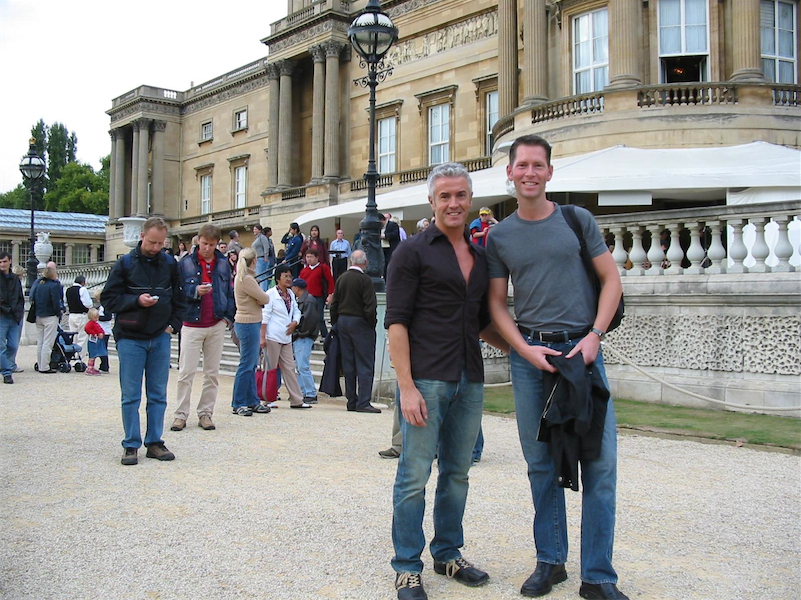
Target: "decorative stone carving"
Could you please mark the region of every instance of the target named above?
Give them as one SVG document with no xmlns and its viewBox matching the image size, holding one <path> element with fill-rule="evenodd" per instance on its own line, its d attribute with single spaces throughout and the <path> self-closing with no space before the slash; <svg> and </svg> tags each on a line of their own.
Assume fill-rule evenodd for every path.
<svg viewBox="0 0 801 600">
<path fill-rule="evenodd" d="M 111 114 L 111 121 L 112 123 L 138 113 L 143 112 L 155 113 L 178 116 L 181 111 L 177 105 L 170 105 L 153 102 L 146 102 L 138 102 Z"/>
<path fill-rule="evenodd" d="M 288 60 L 283 60 L 278 63 L 278 67 L 280 71 L 281 76 L 291 76 L 294 72 L 297 65 L 296 61 Z"/>
<path fill-rule="evenodd" d="M 325 49 L 326 57 L 334 57 L 339 58 L 342 50 L 345 46 L 344 44 L 339 42 L 333 41 L 329 41 L 323 44 Z"/>
<path fill-rule="evenodd" d="M 326 51 L 324 45 L 318 44 L 319 45 L 314 45 L 309 48 L 309 53 L 313 56 L 313 61 L 317 63 L 324 62 L 326 55 Z"/>
<path fill-rule="evenodd" d="M 609 342 L 640 366 L 648 366 L 729 372 L 801 375 L 801 316 L 774 316 L 696 315 L 677 314 L 673 315 L 628 315 L 617 330 L 609 334 Z M 620 363 L 611 352 L 604 357 L 609 364 Z"/>
<path fill-rule="evenodd" d="M 153 128 L 154 132 L 164 132 L 166 129 L 166 125 L 167 125 L 166 121 L 154 120 L 153 123 Z"/>
<path fill-rule="evenodd" d="M 498 32 L 498 18 L 497 11 L 491 11 L 470 18 L 441 29 L 420 36 L 405 40 L 393 46 L 385 57 L 384 62 L 387 67 L 393 67 L 409 63 L 420 59 L 483 39 L 496 36 Z"/>
<path fill-rule="evenodd" d="M 118 220 L 123 223 L 123 239 L 126 246 L 130 248 L 135 248 L 139 242 L 142 229 L 146 219 L 142 217 L 123 217 Z"/>
<path fill-rule="evenodd" d="M 280 73 L 276 63 L 269 63 L 266 67 L 266 72 L 268 79 L 274 79 L 276 80 L 280 78 Z"/>
<path fill-rule="evenodd" d="M 226 101 L 265 86 L 268 84 L 269 78 L 264 75 L 260 76 L 229 88 L 224 89 L 217 93 L 194 102 L 190 102 L 181 108 L 181 115 L 190 114 L 197 111 Z"/>
<path fill-rule="evenodd" d="M 38 268 L 45 268 L 53 253 L 53 246 L 50 240 L 50 233 L 40 232 L 37 235 L 37 240 L 34 246 L 34 254 L 39 261 Z"/>
<path fill-rule="evenodd" d="M 386 13 L 393 19 L 426 6 L 434 4 L 442 0 L 409 0 L 409 1 L 387 9 Z"/>
<path fill-rule="evenodd" d="M 271 53 L 276 53 L 293 46 L 300 45 L 309 40 L 321 34 L 336 31 L 346 33 L 348 28 L 348 24 L 337 21 L 328 20 L 311 27 L 306 28 L 275 42 L 268 44 Z"/>
</svg>

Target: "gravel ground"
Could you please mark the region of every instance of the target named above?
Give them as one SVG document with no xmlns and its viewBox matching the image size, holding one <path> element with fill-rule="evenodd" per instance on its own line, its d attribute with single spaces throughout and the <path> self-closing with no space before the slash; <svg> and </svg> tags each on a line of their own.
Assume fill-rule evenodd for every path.
<svg viewBox="0 0 801 600">
<path fill-rule="evenodd" d="M 230 598 L 341 599 L 392 599 L 391 494 L 396 462 L 378 458 L 377 451 L 388 446 L 392 414 L 348 414 L 341 401 L 325 401 L 310 411 L 290 411 L 287 402 L 267 416 L 234 417 L 227 408 L 234 380 L 222 377 L 215 432 L 199 430 L 193 417 L 184 432 L 165 432 L 166 445 L 178 455 L 171 464 L 141 458 L 138 467 L 121 467 L 119 391 L 116 375 L 90 378 L 76 373 L 42 376 L 32 371 L 34 348 L 22 347 L 19 358 L 27 372 L 15 376 L 15 386 L 0 386 L 0 597 L 10 599 L 226 599 Z M 622 434 L 619 438 L 618 520 L 615 561 L 621 588 L 633 599 L 741 598 L 750 600 L 798 598 L 801 581 L 801 457 L 729 446 Z M 431 600 L 519 598 L 519 587 L 534 567 L 531 500 L 514 420 L 489 416 L 484 419 L 486 446 L 483 461 L 471 471 L 471 487 L 465 519 L 466 557 L 491 572 L 491 583 L 479 589 L 468 589 L 433 573 L 430 556 L 426 551 L 424 581 Z M 557 586 L 549 599 L 578 598 L 580 494 L 568 492 L 570 539 L 574 549 L 568 561 L 569 581 Z M 175 404 L 175 371 L 170 381 L 167 427 Z M 424 527 L 430 537 L 432 530 L 430 505 Z"/>
</svg>

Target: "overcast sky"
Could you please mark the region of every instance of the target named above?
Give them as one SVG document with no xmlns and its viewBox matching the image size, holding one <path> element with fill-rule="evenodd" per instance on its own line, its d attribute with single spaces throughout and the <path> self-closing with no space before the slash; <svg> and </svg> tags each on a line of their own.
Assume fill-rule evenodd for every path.
<svg viewBox="0 0 801 600">
<path fill-rule="evenodd" d="M 188 3 L 175 0 L 139 0 L 130 3 L 110 0 L 0 0 L 0 81 L 4 82 L 0 100 L 0 193 L 13 189 L 22 179 L 18 166 L 21 158 L 27 152 L 31 126 L 41 118 L 48 124 L 61 122 L 78 137 L 78 160 L 99 168 L 100 158 L 110 153 L 110 119 L 105 113 L 111 106 L 112 99 L 143 84 L 182 91 L 243 65 L 267 55 L 267 47 L 258 41 L 270 33 L 270 24 L 286 15 L 286 2 L 282 0 L 241 0 L 234 4 L 197 0 Z"/>
</svg>

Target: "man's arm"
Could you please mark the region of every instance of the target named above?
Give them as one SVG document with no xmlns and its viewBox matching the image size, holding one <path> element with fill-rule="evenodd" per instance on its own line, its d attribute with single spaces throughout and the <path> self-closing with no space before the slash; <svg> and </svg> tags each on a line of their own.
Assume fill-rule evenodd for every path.
<svg viewBox="0 0 801 600">
<path fill-rule="evenodd" d="M 101 302 L 110 313 L 119 313 L 133 310 L 140 307 L 139 300 L 139 294 L 127 293 L 127 286 L 125 277 L 123 271 L 122 258 L 114 266 L 111 271 L 101 294 Z"/>
<path fill-rule="evenodd" d="M 332 300 L 333 293 L 335 285 L 330 267 L 327 263 L 323 263 L 320 268 L 323 269 L 322 276 L 327 283 L 327 287 L 328 293 L 326 299 L 326 303 L 329 304 Z"/>
<path fill-rule="evenodd" d="M 518 329 L 508 310 L 507 301 L 508 278 L 491 278 L 489 286 L 489 303 L 491 316 L 494 324 L 500 334 L 514 350 L 538 369 L 550 372 L 556 372 L 555 368 L 547 362 L 546 355 L 561 355 L 562 353 L 545 346 L 529 346 Z"/>
<path fill-rule="evenodd" d="M 407 325 L 395 323 L 389 326 L 388 333 L 390 352 L 395 370 L 400 394 L 400 406 L 405 420 L 413 426 L 425 426 L 428 417 L 426 403 L 413 381 L 411 370 L 409 337 Z"/>
<path fill-rule="evenodd" d="M 172 309 L 169 321 L 169 325 L 172 329 L 172 333 L 178 333 L 181 329 L 186 313 L 187 306 L 186 297 L 182 285 L 180 270 L 177 263 L 174 259 L 167 257 L 167 264 L 170 269 L 171 275 L 172 297 L 171 307 Z"/>
<path fill-rule="evenodd" d="M 591 260 L 601 285 L 601 290 L 598 302 L 598 308 L 593 328 L 605 332 L 613 318 L 619 304 L 622 293 L 622 284 L 616 264 L 610 252 L 604 252 Z M 586 365 L 595 361 L 600 347 L 600 337 L 591 331 L 573 349 L 566 357 L 572 358 L 577 352 L 581 351 Z"/>
<path fill-rule="evenodd" d="M 339 294 L 336 294 L 337 290 L 336 286 L 342 284 L 338 280 L 334 288 L 334 293 L 331 301 L 329 305 L 329 310 L 330 318 L 332 326 L 335 325 L 338 317 Z"/>
<path fill-rule="evenodd" d="M 479 333 L 480 338 L 487 343 L 506 353 L 510 353 L 511 347 L 509 344 L 498 331 L 495 325 L 491 323 Z"/>
<path fill-rule="evenodd" d="M 92 308 L 92 301 L 89 292 L 87 288 L 81 285 L 79 292 L 79 299 L 85 308 Z"/>
<path fill-rule="evenodd" d="M 362 296 L 365 318 L 370 325 L 375 328 L 377 324 L 377 298 L 371 281 L 367 280 L 362 290 Z"/>
</svg>

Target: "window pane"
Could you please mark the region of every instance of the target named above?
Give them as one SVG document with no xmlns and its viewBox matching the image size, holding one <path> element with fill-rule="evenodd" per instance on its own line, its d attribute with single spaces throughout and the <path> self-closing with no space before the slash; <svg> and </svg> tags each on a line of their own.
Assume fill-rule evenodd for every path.
<svg viewBox="0 0 801 600">
<path fill-rule="evenodd" d="M 775 31 L 772 27 L 768 28 L 763 27 L 761 30 L 761 53 L 764 55 L 775 55 Z"/>
<path fill-rule="evenodd" d="M 594 91 L 599 91 L 603 89 L 608 83 L 608 67 L 602 67 L 594 69 Z"/>
<path fill-rule="evenodd" d="M 587 70 L 576 73 L 576 94 L 580 94 L 587 93 L 591 91 L 591 74 L 589 70 Z"/>
<path fill-rule="evenodd" d="M 441 158 L 441 146 L 431 146 L 431 164 L 439 164 L 443 162 Z"/>
<path fill-rule="evenodd" d="M 762 71 L 767 81 L 772 82 L 776 82 L 775 75 L 775 61 L 772 59 L 768 59 L 762 58 Z"/>
<path fill-rule="evenodd" d="M 449 138 L 449 105 L 442 105 L 442 128 L 441 141 L 447 142 Z"/>
<path fill-rule="evenodd" d="M 679 26 L 681 21 L 681 11 L 680 0 L 659 0 L 659 23 L 662 28 L 670 26 Z"/>
<path fill-rule="evenodd" d="M 760 4 L 760 25 L 764 28 L 774 28 L 774 4 L 773 0 L 762 0 Z"/>
<path fill-rule="evenodd" d="M 705 24 L 701 26 L 687 26 L 685 30 L 686 38 L 686 52 L 690 54 L 699 53 L 706 53 L 707 49 L 706 40 L 706 29 Z"/>
<path fill-rule="evenodd" d="M 794 63 L 785 61 L 779 61 L 779 70 L 778 83 L 787 83 L 791 84 L 795 82 L 794 79 Z"/>
<path fill-rule="evenodd" d="M 607 48 L 608 44 L 608 38 L 604 36 L 593 40 L 593 64 L 605 63 L 608 62 Z"/>
<path fill-rule="evenodd" d="M 778 2 L 778 26 L 782 29 L 792 30 L 794 28 L 793 11 L 793 5 L 785 2 Z"/>
<path fill-rule="evenodd" d="M 440 106 L 436 106 L 431 108 L 430 113 L 431 125 L 432 129 L 438 126 L 440 122 Z"/>
<path fill-rule="evenodd" d="M 575 41 L 576 43 L 589 40 L 590 35 L 589 26 L 590 24 L 589 19 L 589 15 L 582 15 L 575 20 Z"/>
<path fill-rule="evenodd" d="M 593 19 L 593 37 L 600 37 L 608 35 L 608 11 L 604 9 L 592 13 Z"/>
<path fill-rule="evenodd" d="M 685 0 L 685 25 L 691 25 L 706 24 L 706 0 Z"/>
<path fill-rule="evenodd" d="M 791 31 L 779 30 L 779 48 L 778 55 L 787 58 L 794 58 L 793 32 Z"/>
<path fill-rule="evenodd" d="M 681 43 L 681 28 L 679 27 L 660 28 L 660 53 L 664 55 L 667 54 L 680 54 L 682 50 Z"/>
</svg>

